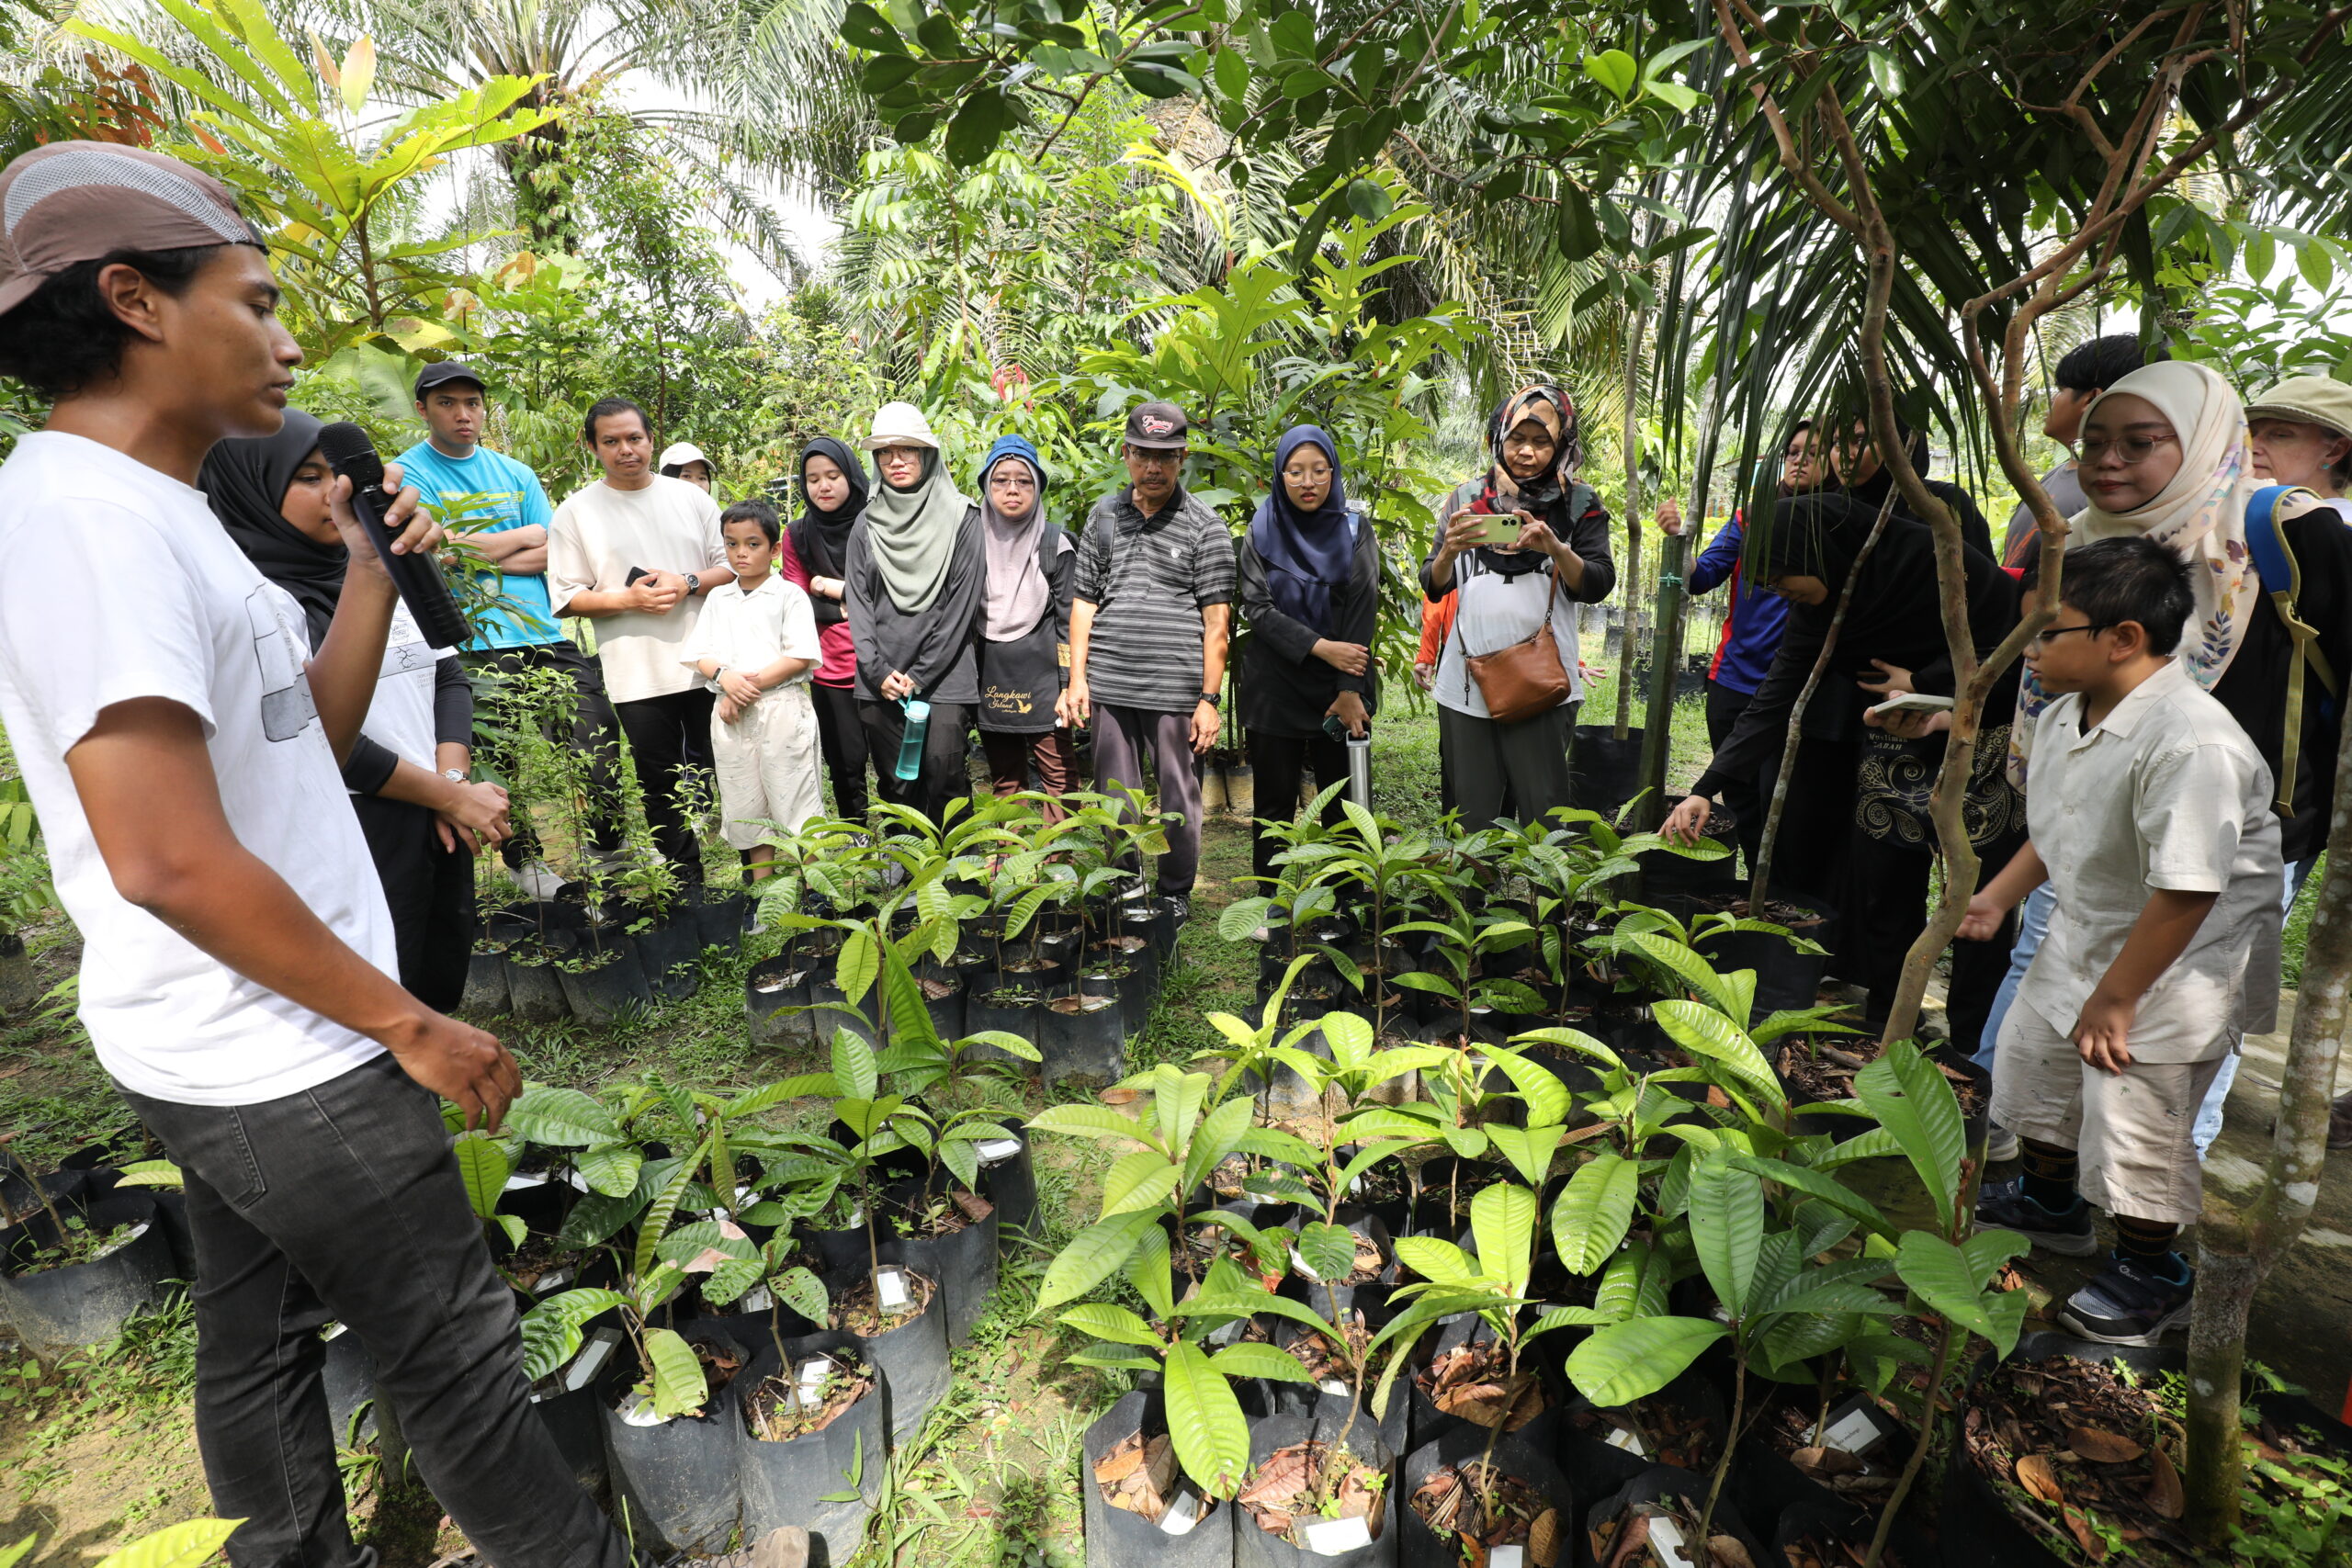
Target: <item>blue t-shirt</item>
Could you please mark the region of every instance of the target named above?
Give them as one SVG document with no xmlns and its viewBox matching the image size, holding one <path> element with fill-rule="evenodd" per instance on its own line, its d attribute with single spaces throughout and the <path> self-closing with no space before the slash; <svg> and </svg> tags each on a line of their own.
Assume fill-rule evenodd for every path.
<svg viewBox="0 0 2352 1568">
<path fill-rule="evenodd" d="M 552 509 L 537 475 L 528 467 L 503 454 L 479 447 L 465 459 L 451 458 L 426 441 L 418 443 L 398 457 L 408 482 L 417 487 L 424 501 L 447 513 L 461 506 L 466 517 L 453 531 L 493 533 L 530 525 L 545 527 L 552 522 Z M 467 652 L 538 645 L 559 640 L 562 631 L 554 615 L 544 573 L 502 576 L 503 601 L 492 612 L 488 627 L 466 645 Z"/>
</svg>

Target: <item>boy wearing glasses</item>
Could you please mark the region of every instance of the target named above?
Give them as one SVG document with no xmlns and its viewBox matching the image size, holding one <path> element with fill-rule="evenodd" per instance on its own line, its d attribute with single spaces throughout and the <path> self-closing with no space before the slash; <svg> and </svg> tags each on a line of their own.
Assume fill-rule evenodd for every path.
<svg viewBox="0 0 2352 1568">
<path fill-rule="evenodd" d="M 2100 1342 L 2150 1346 L 2188 1315 L 2194 1271 L 2172 1247 L 2181 1225 L 2198 1219 L 2202 1183 L 2191 1130 L 2205 1093 L 2244 1032 L 2272 1028 L 2277 982 L 2280 852 L 2270 773 L 2241 728 L 2174 657 L 2193 604 L 2186 568 L 2165 547 L 2146 538 L 2117 536 L 2067 553 L 2057 617 L 2025 653 L 2041 686 L 2056 696 L 2037 725 L 2027 844 L 1972 901 L 1960 935 L 1986 941 L 2018 900 L 2047 879 L 2056 896 L 2048 930 L 1999 1033 L 1991 1119 L 2021 1137 L 2026 1174 L 1985 1188 L 1976 1213 L 1981 1226 L 2014 1230 L 2054 1252 L 2085 1257 L 2097 1250 L 2090 1207 L 2108 1210 L 2119 1233 L 2111 1265 L 2066 1301 L 2059 1318 L 2071 1330 Z"/>
<path fill-rule="evenodd" d="M 1200 760 L 1216 743 L 1237 570 L 1234 540 L 1223 519 L 1182 487 L 1190 426 L 1185 413 L 1170 402 L 1138 404 L 1126 420 L 1123 453 L 1131 484 L 1096 502 L 1079 542 L 1069 635 L 1069 671 L 1057 710 L 1070 728 L 1092 723 L 1095 788 L 1143 785 L 1143 754 L 1149 753 L 1161 810 L 1180 817 L 1168 829 L 1169 851 L 1158 867 L 1157 890 L 1181 920 L 1186 918 L 1198 864 L 1201 829 Z"/>
</svg>

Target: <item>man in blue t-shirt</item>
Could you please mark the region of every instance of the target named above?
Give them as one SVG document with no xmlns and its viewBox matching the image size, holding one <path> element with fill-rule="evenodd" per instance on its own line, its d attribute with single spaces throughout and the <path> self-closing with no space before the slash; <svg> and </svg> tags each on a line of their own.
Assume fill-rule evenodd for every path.
<svg viewBox="0 0 2352 1568">
<path fill-rule="evenodd" d="M 624 827 L 619 812 L 619 733 L 599 661 L 567 638 L 552 611 L 546 578 L 548 530 L 553 513 L 541 481 L 528 466 L 480 445 L 487 416 L 485 384 L 481 368 L 459 359 L 427 366 L 414 384 L 415 407 L 430 434 L 399 458 L 411 481 L 442 514 L 453 540 L 461 540 L 500 571 L 500 601 L 463 654 L 469 671 L 506 676 L 526 669 L 561 669 L 570 675 L 579 696 L 571 743 L 590 761 L 592 848 L 611 852 L 623 843 Z M 516 831 L 502 850 L 506 863 L 530 896 L 550 898 L 560 881 L 541 861 L 537 840 L 517 813 Z M 476 754 L 502 773 L 513 765 L 490 734 L 478 732 Z"/>
</svg>

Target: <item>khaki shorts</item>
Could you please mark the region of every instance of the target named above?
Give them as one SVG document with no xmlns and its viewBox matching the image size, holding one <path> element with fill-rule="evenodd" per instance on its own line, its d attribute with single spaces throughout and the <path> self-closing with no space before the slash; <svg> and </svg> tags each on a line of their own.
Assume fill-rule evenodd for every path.
<svg viewBox="0 0 2352 1568">
<path fill-rule="evenodd" d="M 721 720 L 715 705 L 709 724 L 725 840 L 739 852 L 775 842 L 822 812 L 818 764 L 819 743 L 816 717 L 807 682 L 795 682 L 769 691 L 732 725 Z"/>
<path fill-rule="evenodd" d="M 2119 1076 L 2084 1065 L 2074 1043 L 2028 1004 L 2012 1005 L 1998 1035 L 1990 1119 L 2023 1138 L 2078 1151 L 2078 1190 L 2086 1200 L 2106 1212 L 2154 1223 L 2195 1224 L 2201 1211 L 2201 1173 L 2191 1134 L 2199 1110 L 2228 1052 L 2199 1063 L 2134 1063 Z"/>
</svg>

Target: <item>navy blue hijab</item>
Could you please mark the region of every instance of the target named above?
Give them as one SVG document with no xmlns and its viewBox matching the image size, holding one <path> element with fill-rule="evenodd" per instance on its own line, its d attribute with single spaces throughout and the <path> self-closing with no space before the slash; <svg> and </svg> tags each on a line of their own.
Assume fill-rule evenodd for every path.
<svg viewBox="0 0 2352 1568">
<path fill-rule="evenodd" d="M 1330 634 L 1333 600 L 1351 578 L 1354 550 L 1335 440 L 1317 425 L 1299 425 L 1283 434 L 1277 445 L 1269 494 L 1253 517 L 1248 538 L 1266 570 L 1270 599 L 1275 608 L 1324 637 Z M 1283 469 L 1298 447 L 1311 444 L 1320 448 L 1333 467 L 1331 489 L 1321 505 L 1310 513 L 1295 505 L 1283 479 Z"/>
</svg>

